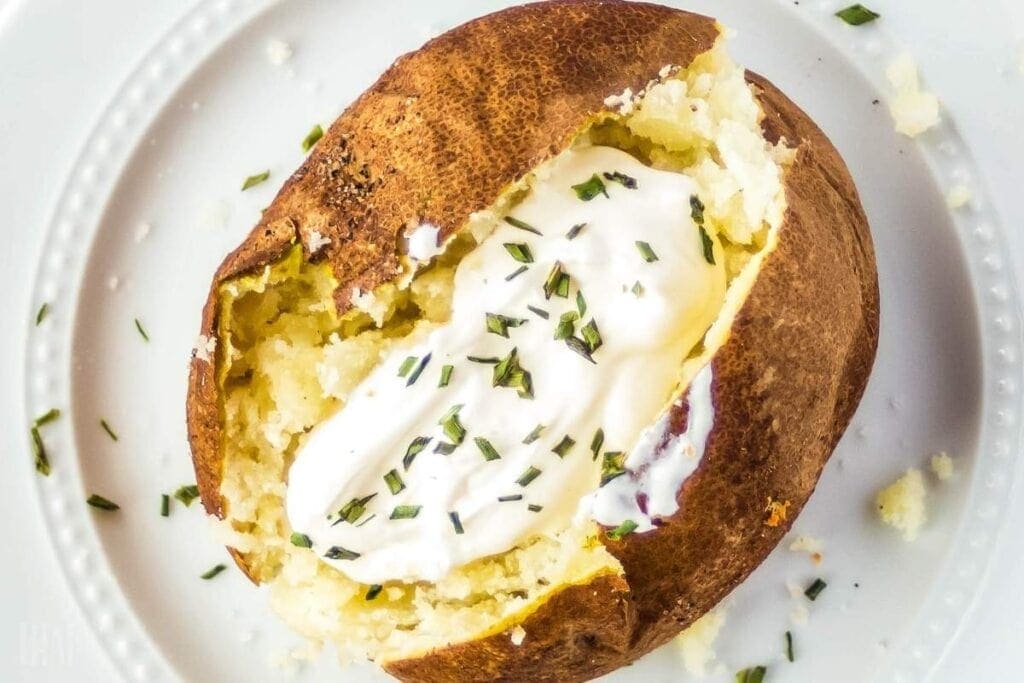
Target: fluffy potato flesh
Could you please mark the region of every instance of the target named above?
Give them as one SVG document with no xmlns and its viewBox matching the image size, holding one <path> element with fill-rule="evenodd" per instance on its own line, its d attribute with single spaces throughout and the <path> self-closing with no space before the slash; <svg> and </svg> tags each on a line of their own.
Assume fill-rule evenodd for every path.
<svg viewBox="0 0 1024 683">
<path fill-rule="evenodd" d="M 225 518 L 215 523 L 225 543 L 239 551 L 252 578 L 270 584 L 273 607 L 293 628 L 317 643 L 332 643 L 344 660 L 368 658 L 383 662 L 408 658 L 426 650 L 510 630 L 566 585 L 586 583 L 603 574 L 622 574 L 621 566 L 600 541 L 595 524 L 567 521 L 562 533 L 533 538 L 507 552 L 461 566 L 437 583 L 391 583 L 377 588 L 356 583 L 323 562 L 310 550 L 292 545 L 284 505 L 287 470 L 304 433 L 344 405 L 347 395 L 371 370 L 393 343 L 418 327 L 446 322 L 449 315 L 454 271 L 463 255 L 487 234 L 486 220 L 498 218 L 529 186 L 529 176 L 509 189 L 490 213 L 456 236 L 428 269 L 354 298 L 356 308 L 339 317 L 331 296 L 337 284 L 328 266 L 306 262 L 299 247 L 258 274 L 227 281 L 219 289 L 218 363 L 224 425 L 221 493 Z M 738 308 L 773 240 L 783 214 L 782 169 L 789 151 L 766 143 L 759 128 L 762 114 L 742 71 L 718 47 L 652 87 L 630 112 L 591 121 L 576 144 L 605 144 L 625 150 L 654 167 L 683 173 L 694 179 L 705 202 L 707 227 L 723 244 L 730 287 L 722 317 L 690 354 L 688 365 L 698 369 L 729 334 L 728 315 Z"/>
</svg>

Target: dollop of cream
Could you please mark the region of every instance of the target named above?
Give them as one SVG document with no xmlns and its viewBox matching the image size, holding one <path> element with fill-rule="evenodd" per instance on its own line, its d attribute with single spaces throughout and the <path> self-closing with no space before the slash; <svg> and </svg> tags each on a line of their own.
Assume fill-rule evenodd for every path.
<svg viewBox="0 0 1024 683">
<path fill-rule="evenodd" d="M 726 289 L 725 259 L 713 234 L 714 265 L 706 260 L 700 232 L 690 213 L 696 184 L 686 175 L 649 168 L 625 152 L 596 145 L 568 150 L 538 172 L 530 192 L 456 268 L 451 320 L 441 325 L 423 323 L 386 354 L 339 411 L 314 428 L 300 445 L 289 473 L 286 508 L 291 527 L 323 560 L 362 584 L 440 579 L 454 567 L 507 550 L 531 538 L 567 529 L 582 504 L 592 504 L 596 521 L 615 524 L 627 513 L 645 530 L 655 516 L 673 513 L 679 484 L 697 464 L 712 418 L 709 369 L 692 382 L 687 433 L 665 444 L 666 406 L 678 390 L 684 360 L 718 314 Z M 514 349 L 521 370 L 529 374 L 529 392 L 521 375 L 495 383 L 497 359 L 507 359 Z M 627 471 L 601 488 L 603 464 L 620 451 Z M 565 296 L 544 290 L 556 266 L 569 277 Z M 571 318 L 575 349 L 555 334 L 563 313 Z M 583 327 L 593 322 L 602 343 L 587 357 Z M 461 439 L 439 423 L 454 410 L 465 433 Z M 636 490 L 648 496 L 645 512 L 636 507 Z M 488 322 L 488 314 L 505 316 L 505 323 Z"/>
</svg>

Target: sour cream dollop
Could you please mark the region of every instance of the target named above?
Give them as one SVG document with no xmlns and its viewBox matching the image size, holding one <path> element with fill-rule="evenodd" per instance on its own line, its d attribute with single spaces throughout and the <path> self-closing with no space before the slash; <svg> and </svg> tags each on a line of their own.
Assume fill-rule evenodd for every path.
<svg viewBox="0 0 1024 683">
<path fill-rule="evenodd" d="M 610 525 L 637 511 L 628 505 L 629 491 L 642 491 L 671 514 L 675 493 L 700 456 L 710 404 L 691 399 L 690 430 L 656 459 L 653 452 L 667 404 L 677 390 L 683 361 L 717 316 L 727 286 L 718 244 L 714 265 L 706 259 L 701 233 L 690 214 L 694 182 L 683 174 L 649 168 L 621 150 L 597 146 L 570 149 L 541 170 L 527 195 L 457 267 L 450 321 L 412 335 L 382 359 L 339 411 L 314 428 L 300 446 L 289 473 L 286 506 L 289 523 L 323 559 L 356 581 L 376 585 L 389 580 L 438 580 L 456 566 L 505 551 L 539 534 L 554 534 L 570 525 L 578 508 L 590 510 L 597 521 Z M 629 473 L 599 487 L 609 452 Z M 607 485 L 609 498 L 590 495 Z M 641 530 L 651 527 L 646 517 L 636 520 Z"/>
</svg>

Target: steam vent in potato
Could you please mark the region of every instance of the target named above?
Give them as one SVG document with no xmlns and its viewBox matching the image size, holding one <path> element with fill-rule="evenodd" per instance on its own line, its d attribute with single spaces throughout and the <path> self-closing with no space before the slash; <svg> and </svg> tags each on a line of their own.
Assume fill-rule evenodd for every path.
<svg viewBox="0 0 1024 683">
<path fill-rule="evenodd" d="M 670 639 L 714 606 L 764 560 L 799 514 L 862 395 L 873 361 L 878 335 L 878 291 L 872 242 L 856 189 L 839 154 L 808 116 L 764 78 L 733 63 L 716 20 L 652 4 L 601 0 L 565 0 L 515 7 L 461 25 L 399 59 L 337 119 L 214 277 L 202 317 L 203 345 L 191 364 L 187 423 L 202 501 L 238 565 L 255 582 L 269 585 L 272 607 L 298 634 L 333 648 L 344 661 L 370 660 L 405 681 L 499 680 L 578 681 L 620 668 Z"/>
</svg>

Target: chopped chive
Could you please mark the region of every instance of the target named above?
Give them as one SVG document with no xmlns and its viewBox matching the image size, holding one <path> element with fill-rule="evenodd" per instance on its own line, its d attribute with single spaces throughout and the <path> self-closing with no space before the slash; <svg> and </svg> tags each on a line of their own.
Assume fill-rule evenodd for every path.
<svg viewBox="0 0 1024 683">
<path fill-rule="evenodd" d="M 204 580 L 209 580 L 215 577 L 227 569 L 226 565 L 222 564 L 217 564 L 199 576 Z"/>
<path fill-rule="evenodd" d="M 549 319 L 549 313 L 545 310 L 528 304 L 527 309 L 540 317 L 545 320 Z"/>
<path fill-rule="evenodd" d="M 116 433 L 112 429 L 105 419 L 100 419 L 100 426 L 108 435 L 114 442 L 118 441 L 119 439 Z"/>
<path fill-rule="evenodd" d="M 542 472 L 541 470 L 530 465 L 516 481 L 516 483 L 523 487 L 527 486 L 539 476 Z"/>
<path fill-rule="evenodd" d="M 474 441 L 486 461 L 491 461 L 500 459 L 500 455 L 490 442 L 486 438 L 480 437 L 475 437 Z"/>
<path fill-rule="evenodd" d="M 611 173 L 605 172 L 602 174 L 605 179 L 610 181 L 619 183 L 628 189 L 637 189 L 638 185 L 636 179 L 618 171 L 615 171 Z"/>
<path fill-rule="evenodd" d="M 35 319 L 35 325 L 38 326 L 43 322 L 49 311 L 49 304 L 45 301 L 40 307 L 37 312 Z"/>
<path fill-rule="evenodd" d="M 138 318 L 135 318 L 134 321 L 135 326 L 139 334 L 146 342 L 150 342 L 150 337 L 144 328 L 141 322 Z"/>
<path fill-rule="evenodd" d="M 526 264 L 533 263 L 534 261 L 533 256 L 528 244 L 524 243 L 516 243 L 506 242 L 503 245 L 507 252 L 517 261 Z"/>
<path fill-rule="evenodd" d="M 578 223 L 580 224 L 573 225 L 570 229 L 566 234 L 566 238 L 569 240 L 574 240 L 587 225 L 587 223 Z"/>
<path fill-rule="evenodd" d="M 563 273 L 558 280 L 555 290 L 556 295 L 562 298 L 568 298 L 568 295 L 570 283 L 570 275 Z"/>
<path fill-rule="evenodd" d="M 660 260 L 656 254 L 648 243 L 644 241 L 636 241 L 635 244 L 645 262 L 650 263 Z"/>
<path fill-rule="evenodd" d="M 814 601 L 826 587 L 827 583 L 820 578 L 816 578 L 809 587 L 805 590 L 804 594 L 809 600 Z"/>
<path fill-rule="evenodd" d="M 698 225 L 703 225 L 705 221 L 704 213 L 705 209 L 705 205 L 701 201 L 697 195 L 690 195 L 691 216 L 692 220 Z"/>
<path fill-rule="evenodd" d="M 49 476 L 51 472 L 51 468 L 47 453 L 40 433 L 38 427 L 33 426 L 30 430 L 34 460 L 34 464 L 36 471 L 44 476 Z"/>
<path fill-rule="evenodd" d="M 704 226 L 702 225 L 698 227 L 701 240 L 704 259 L 711 265 L 715 265 L 714 249 L 714 245 L 712 240 Z"/>
<path fill-rule="evenodd" d="M 59 418 L 61 414 L 60 409 L 52 408 L 45 413 L 34 420 L 33 426 L 40 427 L 45 425 Z"/>
<path fill-rule="evenodd" d="M 593 437 L 590 447 L 593 455 L 592 459 L 596 460 L 603 445 L 605 437 L 603 430 L 604 429 L 598 428 Z"/>
<path fill-rule="evenodd" d="M 115 511 L 120 509 L 118 504 L 115 503 L 104 497 L 97 494 L 92 494 L 86 499 L 87 504 L 96 508 L 108 511 Z"/>
<path fill-rule="evenodd" d="M 881 17 L 881 15 L 865 7 L 859 3 L 857 3 L 836 12 L 835 16 L 841 19 L 849 25 L 854 26 L 859 26 L 873 21 Z"/>
<path fill-rule="evenodd" d="M 418 436 L 410 443 L 404 456 L 402 462 L 404 470 L 408 471 L 416 456 L 426 448 L 432 438 L 427 436 Z"/>
<path fill-rule="evenodd" d="M 517 348 L 513 348 L 505 358 L 501 359 L 494 369 L 492 376 L 492 386 L 498 387 L 517 388 L 520 398 L 533 399 L 532 375 L 520 365 L 517 353 Z"/>
<path fill-rule="evenodd" d="M 383 586 L 379 584 L 373 584 L 369 586 L 364 598 L 367 601 L 371 601 L 378 597 L 383 590 Z"/>
<path fill-rule="evenodd" d="M 354 524 L 365 514 L 367 503 L 378 494 L 374 493 L 367 496 L 359 498 L 353 498 L 338 511 L 338 519 L 331 525 L 333 526 L 343 522 Z"/>
<path fill-rule="evenodd" d="M 376 513 L 374 513 L 362 521 L 355 525 L 357 529 L 358 528 L 363 526 L 376 517 Z"/>
<path fill-rule="evenodd" d="M 393 520 L 406 519 L 412 519 L 418 516 L 422 506 L 418 505 L 398 505 L 391 512 L 389 519 Z"/>
<path fill-rule="evenodd" d="M 605 185 L 599 176 L 596 173 L 587 180 L 581 183 L 571 186 L 579 199 L 583 201 L 589 201 L 601 194 L 608 198 L 608 194 Z"/>
<path fill-rule="evenodd" d="M 786 657 L 789 662 L 795 662 L 792 631 L 785 631 L 785 653 Z"/>
<path fill-rule="evenodd" d="M 241 190 L 245 191 L 266 181 L 270 175 L 270 171 L 269 170 L 247 177 L 243 183 Z"/>
<path fill-rule="evenodd" d="M 549 300 L 552 294 L 556 293 L 565 274 L 560 263 L 556 262 L 549 273 L 543 286 L 543 290 L 545 294 L 545 299 Z"/>
<path fill-rule="evenodd" d="M 324 132 L 320 124 L 315 124 L 303 140 L 301 144 L 303 152 L 309 152 L 312 147 L 322 138 Z"/>
<path fill-rule="evenodd" d="M 639 526 L 635 521 L 627 519 L 613 529 L 609 530 L 606 535 L 612 540 L 620 540 L 625 536 L 633 532 Z"/>
<path fill-rule="evenodd" d="M 744 669 L 736 673 L 735 678 L 736 683 L 763 683 L 764 678 L 767 670 L 765 666 L 757 666 Z"/>
<path fill-rule="evenodd" d="M 336 560 L 354 560 L 359 558 L 362 554 L 352 551 L 340 546 L 333 546 L 324 554 L 324 558 Z"/>
<path fill-rule="evenodd" d="M 518 268 L 514 271 L 505 277 L 505 281 L 510 281 L 514 279 L 520 275 L 528 270 L 527 266 L 523 265 Z"/>
<path fill-rule="evenodd" d="M 507 223 L 519 229 L 527 231 L 537 235 L 542 235 L 542 233 L 534 227 L 527 223 L 511 216 L 507 215 L 502 219 Z"/>
<path fill-rule="evenodd" d="M 454 511 L 450 511 L 448 515 L 456 534 L 460 535 L 464 533 L 464 529 L 459 516 L 458 512 Z"/>
<path fill-rule="evenodd" d="M 599 349 L 603 343 L 599 330 L 594 319 L 592 319 L 581 329 L 581 333 L 589 351 L 592 353 Z"/>
<path fill-rule="evenodd" d="M 444 432 L 450 441 L 457 445 L 461 444 L 466 434 L 466 430 L 459 420 L 458 412 L 463 407 L 462 404 L 456 404 L 439 420 L 438 424 L 442 426 Z"/>
<path fill-rule="evenodd" d="M 170 513 L 170 496 L 166 494 L 161 494 L 161 498 L 160 515 L 163 517 L 168 517 Z"/>
<path fill-rule="evenodd" d="M 644 288 L 642 284 L 637 280 L 632 287 L 631 292 L 637 297 L 641 297 L 644 292 Z"/>
<path fill-rule="evenodd" d="M 602 461 L 602 474 L 600 482 L 600 486 L 604 486 L 616 478 L 625 474 L 625 460 L 624 453 L 620 452 L 605 452 Z"/>
<path fill-rule="evenodd" d="M 173 497 L 187 507 L 190 507 L 191 503 L 200 495 L 199 490 L 197 485 L 183 485 L 174 492 Z"/>
<path fill-rule="evenodd" d="M 410 386 L 416 382 L 431 359 L 432 353 L 428 353 L 416 364 L 415 368 L 409 376 L 405 386 Z"/>
<path fill-rule="evenodd" d="M 416 356 L 408 356 L 403 361 L 399 368 L 397 375 L 401 378 L 405 378 L 414 367 L 418 359 Z"/>
<path fill-rule="evenodd" d="M 455 451 L 457 447 L 456 445 L 448 442 L 441 441 L 436 444 L 433 452 L 438 453 L 444 455 L 448 455 Z"/>
<path fill-rule="evenodd" d="M 543 508 L 543 506 L 535 504 L 528 504 L 528 510 L 532 512 L 540 512 Z"/>
<path fill-rule="evenodd" d="M 487 331 L 505 338 L 509 338 L 508 328 L 516 328 L 529 321 L 525 319 L 511 317 L 499 314 L 489 313 L 485 313 L 485 324 Z"/>
<path fill-rule="evenodd" d="M 540 436 L 545 427 L 543 424 L 538 424 L 522 441 L 523 444 L 530 444 L 536 441 Z"/>
<path fill-rule="evenodd" d="M 554 340 L 563 340 L 573 336 L 575 329 L 575 322 L 579 319 L 579 314 L 575 311 L 568 311 L 560 316 L 559 322 L 556 326 L 554 336 Z"/>
<path fill-rule="evenodd" d="M 452 374 L 454 369 L 453 365 L 447 364 L 442 367 L 439 382 L 437 387 L 446 387 L 449 385 Z"/>
<path fill-rule="evenodd" d="M 477 363 L 484 364 L 496 364 L 501 360 L 496 357 L 487 357 L 475 356 L 469 355 L 471 356 L 467 356 L 467 360 Z"/>
<path fill-rule="evenodd" d="M 596 364 L 596 361 L 592 357 L 590 347 L 588 343 L 576 337 L 570 337 L 565 340 L 568 347 L 592 363 Z"/>
<path fill-rule="evenodd" d="M 566 454 L 570 451 L 575 444 L 575 440 L 568 435 L 565 435 L 556 446 L 550 449 L 561 458 L 564 458 Z"/>
<path fill-rule="evenodd" d="M 312 540 L 308 535 L 296 532 L 293 532 L 290 537 L 290 541 L 292 545 L 303 548 L 312 548 Z"/>
<path fill-rule="evenodd" d="M 577 290 L 576 303 L 579 316 L 582 319 L 585 314 L 587 310 L 587 305 L 584 297 L 581 290 Z"/>
<path fill-rule="evenodd" d="M 382 476 L 392 495 L 396 495 L 405 488 L 405 486 L 397 470 L 393 469 Z"/>
<path fill-rule="evenodd" d="M 512 502 L 519 501 L 523 499 L 523 494 L 515 494 L 513 495 L 509 495 L 501 496 L 497 498 L 498 502 Z"/>
</svg>

